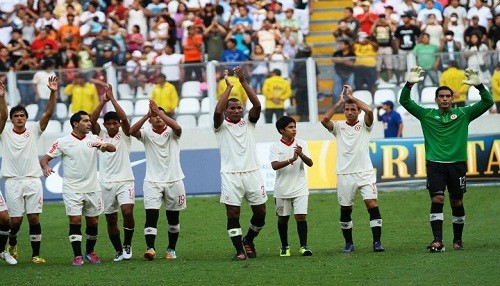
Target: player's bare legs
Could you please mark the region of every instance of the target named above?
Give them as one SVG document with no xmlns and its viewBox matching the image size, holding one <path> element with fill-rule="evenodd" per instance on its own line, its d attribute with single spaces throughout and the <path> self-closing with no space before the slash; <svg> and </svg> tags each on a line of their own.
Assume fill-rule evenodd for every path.
<svg viewBox="0 0 500 286">
<path fill-rule="evenodd" d="M 252 205 L 251 207 L 253 214 L 252 219 L 251 217 L 249 228 L 246 236 L 244 237 L 243 242 L 247 256 L 250 258 L 256 258 L 257 254 L 256 255 L 255 247 L 253 242 L 254 238 L 258 236 L 259 233 L 265 224 L 266 208 L 266 203 L 259 205 Z"/>
<path fill-rule="evenodd" d="M 245 260 L 246 256 L 244 248 L 242 242 L 242 231 L 239 219 L 240 217 L 240 206 L 226 205 L 227 225 L 227 230 L 230 238 L 236 251 L 236 254 L 233 260 Z"/>
<path fill-rule="evenodd" d="M 376 252 L 381 252 L 385 251 L 385 250 L 381 243 L 381 238 L 382 220 L 378 205 L 377 199 L 365 199 L 364 202 L 370 217 L 370 226 L 372 231 L 373 241 L 373 250 Z"/>
<path fill-rule="evenodd" d="M 3 210 L 5 211 L 0 211 L 0 258 L 5 260 L 8 264 L 13 265 L 17 264 L 17 260 L 10 255 L 5 249 L 9 235 L 10 227 L 10 218 L 7 210 Z M 3 198 L 0 193 L 0 197 L 3 201 Z"/>
</svg>

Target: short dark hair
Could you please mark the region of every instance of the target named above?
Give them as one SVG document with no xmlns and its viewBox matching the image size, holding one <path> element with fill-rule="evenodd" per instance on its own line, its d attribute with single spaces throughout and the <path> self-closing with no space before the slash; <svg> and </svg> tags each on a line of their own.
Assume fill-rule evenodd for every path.
<svg viewBox="0 0 500 286">
<path fill-rule="evenodd" d="M 272 72 L 272 74 L 274 74 L 278 76 L 281 76 L 281 70 L 279 69 L 273 69 Z"/>
<path fill-rule="evenodd" d="M 353 8 L 351 7 L 345 7 L 344 9 L 350 12 L 351 13 L 353 13 Z"/>
<path fill-rule="evenodd" d="M 349 98 L 345 100 L 344 106 L 347 104 L 355 104 L 357 107 L 359 111 L 359 106 L 357 105 L 355 101 Z"/>
<path fill-rule="evenodd" d="M 225 41 L 227 42 L 232 42 L 235 46 L 237 43 L 237 41 L 233 38 L 229 38 L 229 39 Z"/>
<path fill-rule="evenodd" d="M 105 123 L 111 120 L 115 120 L 119 122 L 120 122 L 120 118 L 118 116 L 117 112 L 113 111 L 110 111 L 106 113 L 103 118 L 104 119 L 104 123 Z"/>
<path fill-rule="evenodd" d="M 275 124 L 277 129 L 280 134 L 282 134 L 281 130 L 284 130 L 291 122 L 296 123 L 296 120 L 293 118 L 289 116 L 282 116 L 277 120 Z"/>
<path fill-rule="evenodd" d="M 70 117 L 70 121 L 71 127 L 73 127 L 73 123 L 79 123 L 84 115 L 90 115 L 85 111 L 81 110 L 77 112 Z"/>
<path fill-rule="evenodd" d="M 440 91 L 443 90 L 447 90 L 451 92 L 451 94 L 453 94 L 453 90 L 450 87 L 446 86 L 441 86 L 437 88 L 435 92 L 435 97 L 437 98 Z"/>
<path fill-rule="evenodd" d="M 24 112 L 24 113 L 27 119 L 29 117 L 28 113 L 25 107 L 21 105 L 17 105 L 17 106 L 12 107 L 9 113 L 9 116 L 11 120 L 12 118 L 14 113 L 21 111 Z"/>
<path fill-rule="evenodd" d="M 229 98 L 226 104 L 226 108 L 227 108 L 230 102 L 236 103 L 240 103 L 240 100 L 236 98 L 232 97 L 234 98 Z"/>
</svg>

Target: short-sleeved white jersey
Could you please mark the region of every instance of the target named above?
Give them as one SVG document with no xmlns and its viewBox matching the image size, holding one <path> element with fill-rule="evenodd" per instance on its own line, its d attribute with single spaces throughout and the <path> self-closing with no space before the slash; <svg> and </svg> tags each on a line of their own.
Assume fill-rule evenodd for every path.
<svg viewBox="0 0 500 286">
<path fill-rule="evenodd" d="M 42 171 L 39 164 L 37 145 L 37 142 L 42 133 L 39 122 L 37 122 L 26 127 L 25 131 L 22 133 L 18 133 L 11 129 L 5 129 L 0 135 L 0 140 L 2 148 L 2 157 L 1 174 L 3 178 L 18 177 L 38 177 L 42 176 Z"/>
<path fill-rule="evenodd" d="M 85 137 L 81 138 L 76 137 L 72 132 L 71 134 L 60 138 L 55 142 L 47 153 L 47 155 L 53 158 L 61 157 L 63 166 L 63 182 L 62 193 L 87 193 L 100 191 L 100 187 L 97 178 L 97 156 L 98 148 L 92 147 L 92 143 L 99 142 L 103 140 L 95 135 L 87 134 Z"/>
<path fill-rule="evenodd" d="M 337 151 L 336 170 L 337 174 L 346 174 L 357 173 L 359 172 L 373 170 L 373 166 L 369 154 L 369 145 L 370 133 L 373 127 L 374 126 L 366 126 L 364 120 L 360 120 L 351 126 L 345 121 L 335 121 L 332 132 L 331 133 L 336 137 Z"/>
<path fill-rule="evenodd" d="M 294 163 L 286 166 L 286 167 L 276 170 L 276 177 L 274 189 L 274 198 L 293 198 L 309 194 L 309 193 L 304 163 L 299 157 Z M 272 144 L 270 148 L 270 162 L 281 161 L 286 161 L 294 156 L 295 148 L 298 145 L 302 147 L 302 153 L 309 157 L 309 151 L 306 142 L 300 139 L 295 138 L 292 142 L 285 142 L 281 140 Z"/>
<path fill-rule="evenodd" d="M 114 182 L 135 180 L 132 170 L 130 161 L 131 137 L 126 135 L 120 128 L 119 132 L 114 136 L 110 137 L 107 131 L 102 128 L 99 137 L 105 142 L 113 144 L 116 148 L 116 152 L 99 152 L 99 178 L 101 182 Z"/>
<path fill-rule="evenodd" d="M 255 131 L 255 123 L 242 119 L 237 123 L 233 123 L 226 119 L 225 119 L 220 127 L 214 130 L 219 147 L 221 156 L 221 173 L 254 171 L 260 168 L 259 162 L 256 154 Z"/>
<path fill-rule="evenodd" d="M 146 173 L 144 181 L 155 182 L 173 182 L 183 179 L 184 177 L 180 162 L 180 145 L 179 143 L 180 137 L 175 134 L 172 129 L 167 127 L 162 131 L 158 133 L 153 130 L 152 127 L 147 127 L 140 130 L 141 138 L 140 140 L 144 145 L 146 160 Z"/>
</svg>

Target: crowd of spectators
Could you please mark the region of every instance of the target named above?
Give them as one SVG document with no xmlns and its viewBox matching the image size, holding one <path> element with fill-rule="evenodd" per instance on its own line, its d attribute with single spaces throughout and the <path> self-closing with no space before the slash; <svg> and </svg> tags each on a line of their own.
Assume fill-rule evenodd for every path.
<svg viewBox="0 0 500 286">
<path fill-rule="evenodd" d="M 277 67 L 283 76 L 289 78 L 291 67 L 285 61 L 295 57 L 296 47 L 309 32 L 309 14 L 312 10 L 312 4 L 305 1 L 283 0 L 190 0 L 186 1 L 166 0 L 0 0 L 0 80 L 5 80 L 8 71 L 15 71 L 22 105 L 39 102 L 40 97 L 34 85 L 34 73 L 38 70 L 52 69 L 65 71 L 58 74 L 63 86 L 79 82 L 82 77 L 96 85 L 98 92 L 105 80 L 105 74 L 98 69 L 111 64 L 117 67 L 120 82 L 130 84 L 132 94 L 139 89 L 146 93 L 145 84 L 165 80 L 174 85 L 179 93 L 181 82 L 193 80 L 205 81 L 204 63 L 208 61 L 233 62 L 254 61 L 249 70 L 256 75 L 251 84 L 261 93 L 264 80 Z M 268 60 L 276 61 L 267 65 Z M 229 63 L 227 67 L 238 65 Z"/>
<path fill-rule="evenodd" d="M 334 95 L 339 93 L 343 84 L 352 84 L 358 89 L 370 90 L 373 94 L 379 83 L 404 84 L 409 56 L 414 55 L 413 59 L 424 69 L 433 86 L 439 86 L 439 75 L 449 68 L 464 69 L 468 67 L 480 70 L 482 82 L 491 88 L 491 79 L 500 58 L 500 0 L 394 0 L 362 1 L 354 0 L 354 7 L 345 7 L 344 14 L 333 34 L 336 38 L 336 50 L 332 57 L 335 65 L 334 86 Z M 425 85 L 421 84 L 418 88 L 421 92 Z"/>
</svg>

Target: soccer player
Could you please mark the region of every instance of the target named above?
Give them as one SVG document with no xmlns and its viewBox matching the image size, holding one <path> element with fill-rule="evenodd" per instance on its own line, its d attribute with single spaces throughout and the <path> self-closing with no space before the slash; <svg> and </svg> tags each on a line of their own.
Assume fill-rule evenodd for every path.
<svg viewBox="0 0 500 286">
<path fill-rule="evenodd" d="M 237 254 L 232 259 L 236 261 L 246 260 L 247 258 L 256 258 L 256 253 L 253 241 L 265 224 L 266 207 L 267 195 L 264 188 L 263 179 L 259 171 L 260 166 L 256 152 L 256 145 L 254 137 L 255 127 L 261 112 L 261 105 L 257 96 L 248 83 L 241 68 L 237 66 L 234 71 L 252 104 L 248 114 L 248 119 L 243 119 L 243 109 L 242 102 L 234 98 L 229 98 L 233 84 L 228 78 L 228 70 L 224 71 L 227 87 L 217 103 L 214 113 L 214 130 L 221 154 L 221 193 L 220 202 L 226 205 L 227 225 L 227 230 Z M 239 220 L 241 204 L 244 197 L 251 207 L 253 213 L 247 234 L 242 241 L 242 231 Z"/>
<path fill-rule="evenodd" d="M 288 242 L 288 223 L 290 216 L 293 211 L 297 225 L 297 230 L 299 237 L 300 246 L 299 253 L 303 256 L 311 256 L 312 252 L 307 246 L 307 241 L 308 227 L 306 219 L 308 208 L 308 199 L 309 193 L 304 164 L 310 167 L 314 164 L 310 157 L 306 142 L 300 139 L 296 138 L 296 121 L 291 117 L 287 116 L 283 116 L 276 121 L 276 127 L 278 131 L 282 136 L 279 142 L 272 144 L 270 150 L 270 160 L 273 169 L 277 171 L 274 192 L 276 208 L 276 213 L 278 217 L 278 230 L 282 246 L 280 252 L 280 256 L 290 256 L 290 250 Z"/>
<path fill-rule="evenodd" d="M 378 252 L 384 251 L 384 248 L 380 240 L 382 227 L 382 218 L 378 207 L 377 196 L 376 177 L 369 153 L 369 146 L 370 132 L 372 131 L 374 118 L 372 110 L 367 104 L 353 96 L 351 86 L 345 85 L 342 91 L 339 101 L 327 110 L 321 122 L 324 127 L 335 136 L 337 147 L 337 158 L 336 162 L 337 182 L 337 189 L 338 201 L 340 205 L 340 225 L 345 241 L 345 246 L 342 252 L 349 253 L 354 251 L 354 245 L 352 235 L 352 231 L 353 225 L 351 217 L 352 209 L 356 193 L 360 192 L 364 201 L 365 205 L 368 210 L 373 239 L 373 251 Z M 344 109 L 345 121 L 331 121 L 336 109 L 344 104 Z M 363 110 L 365 116 L 360 120 L 358 117 Z M 347 94 L 348 99 L 344 100 L 344 93 Z"/>
<path fill-rule="evenodd" d="M 84 264 L 81 247 L 82 236 L 81 229 L 81 215 L 85 216 L 86 222 L 86 252 L 85 257 L 91 264 L 97 264 L 101 262 L 94 250 L 98 235 L 98 218 L 103 210 L 101 190 L 97 180 L 97 152 L 115 152 L 116 148 L 113 144 L 104 142 L 98 136 L 89 134 L 91 127 L 90 116 L 84 111 L 80 111 L 71 116 L 70 123 L 73 129 L 71 134 L 57 139 L 48 152 L 40 160 L 40 164 L 46 177 L 54 172 L 49 163 L 53 158 L 61 157 L 64 172 L 62 190 L 63 200 L 69 220 L 69 239 L 74 253 L 73 266 L 79 266 Z"/>
<path fill-rule="evenodd" d="M 131 136 L 129 132 L 130 128 L 130 124 L 124 111 L 117 102 L 113 95 L 111 86 L 107 85 L 105 89 L 105 93 L 103 98 L 90 117 L 92 125 L 92 133 L 102 138 L 104 142 L 108 142 L 116 146 L 116 152 L 112 153 L 101 153 L 99 162 L 100 178 L 100 183 L 103 196 L 104 210 L 108 227 L 108 234 L 111 242 L 116 251 L 116 255 L 114 261 L 128 260 L 132 258 L 132 249 L 131 245 L 135 224 L 133 213 L 135 197 L 134 177 L 130 163 Z M 107 112 L 104 116 L 104 126 L 105 130 L 102 130 L 97 120 L 103 108 L 107 102 L 111 102 L 116 111 Z M 119 209 L 121 209 L 123 218 L 124 240 L 123 247 L 120 238 L 120 231 L 117 223 Z"/>
<path fill-rule="evenodd" d="M 172 260 L 177 258 L 175 250 L 179 235 L 180 229 L 180 223 L 179 219 L 180 211 L 186 208 L 186 200 L 185 189 L 183 181 L 184 175 L 180 163 L 180 140 L 182 129 L 178 123 L 167 115 L 164 109 L 158 107 L 154 101 L 150 99 L 150 108 L 148 114 L 144 115 L 138 122 L 131 127 L 130 134 L 140 140 L 144 145 L 146 160 L 146 173 L 143 186 L 144 202 L 146 214 L 146 219 L 144 232 L 147 248 L 143 256 L 147 260 L 152 260 L 156 257 L 155 244 L 155 240 L 157 233 L 157 225 L 160 209 L 163 201 L 165 206 L 168 225 L 168 244 L 165 255 L 166 260 Z M 149 120 L 151 127 L 141 129 L 144 123 Z"/>
<path fill-rule="evenodd" d="M 447 86 L 439 86 L 435 93 L 435 101 L 438 108 L 425 108 L 419 105 L 411 99 L 410 92 L 413 85 L 424 80 L 424 71 L 420 66 L 411 68 L 406 84 L 401 93 L 400 104 L 420 121 L 424 137 L 427 175 L 427 188 L 431 198 L 430 223 L 434 239 L 426 248 L 431 252 L 441 252 L 446 251 L 443 242 L 442 226 L 444 218 L 443 213 L 445 192 L 447 188 L 450 198 L 454 238 L 453 243 L 454 250 L 463 250 L 462 235 L 465 219 L 465 212 L 463 204 L 463 198 L 466 191 L 467 151 L 468 124 L 488 110 L 494 104 L 490 92 L 482 85 L 478 70 L 465 69 L 466 80 L 462 82 L 479 90 L 481 100 L 473 105 L 462 107 L 452 108 L 454 101 L 453 90 Z"/>
<path fill-rule="evenodd" d="M 28 114 L 24 106 L 19 105 L 12 108 L 10 112 L 10 118 L 14 127 L 4 130 L 7 118 L 7 107 L 5 103 L 5 88 L 2 83 L 1 93 L 0 122 L 0 141 L 3 152 L 2 157 L 1 175 L 5 180 L 6 201 L 11 221 L 11 227 L 9 237 L 9 252 L 12 257 L 18 259 L 18 249 L 17 236 L 23 220 L 23 214 L 26 213 L 29 225 L 29 233 L 32 251 L 31 262 L 37 264 L 47 262 L 40 255 L 40 249 L 42 236 L 41 232 L 40 217 L 43 205 L 43 190 L 40 178 L 42 174 L 38 161 L 38 140 L 47 126 L 56 105 L 58 86 L 58 77 L 49 77 L 47 87 L 50 91 L 50 96 L 47 105 L 40 118 L 39 122 L 26 126 Z"/>
<path fill-rule="evenodd" d="M 8 210 L 5 201 L 1 192 L 0 193 L 0 258 L 5 260 L 8 264 L 13 265 L 17 264 L 17 260 L 7 251 L 5 249 L 6 244 L 9 236 L 10 226 L 10 219 Z M 3 131 L 7 118 L 7 104 L 5 100 L 6 89 L 2 81 L 0 81 L 0 127 Z M 5 157 L 2 159 L 5 160 Z"/>
</svg>

